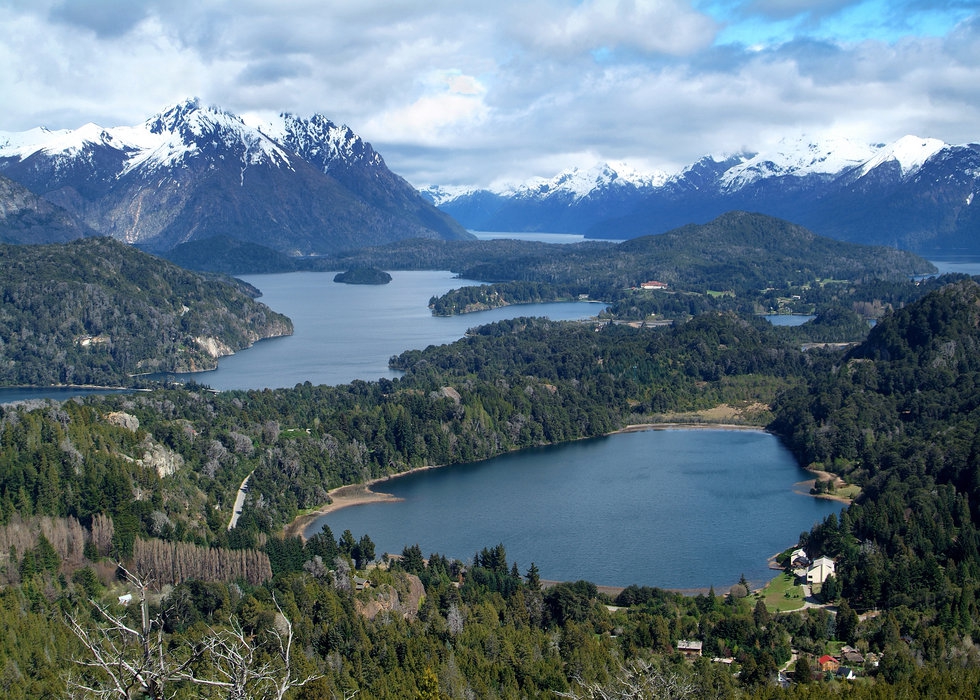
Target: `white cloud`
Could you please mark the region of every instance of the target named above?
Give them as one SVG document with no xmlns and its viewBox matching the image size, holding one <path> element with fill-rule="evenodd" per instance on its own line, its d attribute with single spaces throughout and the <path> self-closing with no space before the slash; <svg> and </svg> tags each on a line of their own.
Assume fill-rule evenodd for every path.
<svg viewBox="0 0 980 700">
<path fill-rule="evenodd" d="M 958 143 L 980 140 L 980 23 L 976 12 L 950 32 L 888 40 L 780 34 L 801 25 L 793 17 L 847 18 L 846 0 L 753 0 L 505 0 L 492 4 L 437 0 L 365 0 L 359 3 L 324 3 L 319 0 L 149 0 L 113 16 L 123 0 L 89 0 L 85 14 L 71 0 L 10 0 L 0 7 L 0 94 L 5 95 L 0 130 L 77 127 L 91 120 L 108 126 L 137 123 L 181 98 L 193 96 L 236 112 L 320 112 L 372 141 L 391 168 L 414 183 L 486 184 L 494 180 L 549 176 L 588 157 L 678 169 L 704 154 L 759 147 L 786 135 L 828 133 L 874 141 L 894 140 L 908 132 Z M 888 21 L 897 27 L 914 13 L 930 3 L 897 2 Z M 781 36 L 777 42 L 720 44 L 719 36 Z M 960 18 L 965 5 L 951 3 Z"/>
</svg>

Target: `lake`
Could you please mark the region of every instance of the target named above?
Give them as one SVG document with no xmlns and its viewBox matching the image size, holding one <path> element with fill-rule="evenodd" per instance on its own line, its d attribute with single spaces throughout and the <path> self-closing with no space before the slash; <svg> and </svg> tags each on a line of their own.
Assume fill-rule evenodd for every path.
<svg viewBox="0 0 980 700">
<path fill-rule="evenodd" d="M 794 493 L 793 484 L 808 478 L 775 437 L 756 431 L 674 431 L 632 433 L 508 455 L 489 461 L 412 474 L 386 483 L 384 489 L 404 498 L 405 502 L 350 508 L 327 516 L 336 536 L 346 529 L 371 536 L 380 552 L 400 553 L 403 547 L 418 542 L 426 554 L 435 551 L 468 561 L 480 549 L 504 543 L 510 559 L 525 569 L 535 561 L 545 579 L 587 579 L 603 585 L 642 584 L 684 589 L 715 585 L 724 590 L 741 575 L 760 583 L 767 578 L 766 558 L 795 543 L 795 537 L 841 505 Z M 221 361 L 216 371 L 183 376 L 220 390 L 290 387 L 300 383 L 331 384 L 398 376 L 386 366 L 390 357 L 405 350 L 456 341 L 472 327 L 515 316 L 543 315 L 555 319 L 584 319 L 598 314 L 603 305 L 582 302 L 517 306 L 449 318 L 433 317 L 428 308 L 429 298 L 473 282 L 454 278 L 450 272 L 392 272 L 392 283 L 380 286 L 334 284 L 333 273 L 291 273 L 242 277 L 263 292 L 262 302 L 294 319 L 294 336 L 267 340 Z"/>
<path fill-rule="evenodd" d="M 182 381 L 194 380 L 217 390 L 290 388 L 307 381 L 315 384 L 340 385 L 356 379 L 370 380 L 398 377 L 400 373 L 388 368 L 389 359 L 403 351 L 454 342 L 473 327 L 520 316 L 546 316 L 554 320 L 578 320 L 597 315 L 605 306 L 597 303 L 577 302 L 520 305 L 449 317 L 434 317 L 428 307 L 430 298 L 464 286 L 482 284 L 476 281 L 460 279 L 445 271 L 391 271 L 392 281 L 385 285 L 351 285 L 332 282 L 335 273 L 291 273 L 243 276 L 239 277 L 262 291 L 261 302 L 293 319 L 294 335 L 257 342 L 253 347 L 219 360 L 218 370 L 169 376 Z"/>
<path fill-rule="evenodd" d="M 810 477 L 775 436 L 756 430 L 644 430 L 514 453 L 486 461 L 406 474 L 376 485 L 375 489 L 404 500 L 347 507 L 320 517 L 305 529 L 308 537 L 328 524 L 336 538 L 349 528 L 358 540 L 365 532 L 373 539 L 379 557 L 385 552 L 400 554 L 405 546 L 418 543 L 426 555 L 433 552 L 470 562 L 477 551 L 503 542 L 509 561 L 516 561 L 523 574 L 533 561 L 545 579 L 566 580 L 586 579 L 600 585 L 625 586 L 635 583 L 676 589 L 715 588 L 724 592 L 743 575 L 755 585 L 772 578 L 766 559 L 794 544 L 798 534 L 842 507 L 840 503 L 803 495 L 793 485 Z"/>
</svg>

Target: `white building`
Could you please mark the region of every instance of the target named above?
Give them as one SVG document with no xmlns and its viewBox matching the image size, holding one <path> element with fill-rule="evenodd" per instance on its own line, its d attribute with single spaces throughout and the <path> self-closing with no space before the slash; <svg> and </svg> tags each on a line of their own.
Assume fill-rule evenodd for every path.
<svg viewBox="0 0 980 700">
<path fill-rule="evenodd" d="M 835 564 L 833 560 L 825 556 L 821 556 L 813 562 L 807 570 L 806 577 L 808 584 L 823 584 L 828 577 L 835 574 Z"/>
</svg>

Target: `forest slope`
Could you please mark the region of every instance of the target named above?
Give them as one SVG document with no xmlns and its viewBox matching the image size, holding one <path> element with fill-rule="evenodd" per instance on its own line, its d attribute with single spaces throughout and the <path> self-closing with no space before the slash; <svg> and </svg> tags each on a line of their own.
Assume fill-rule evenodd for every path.
<svg viewBox="0 0 980 700">
<path fill-rule="evenodd" d="M 215 368 L 216 358 L 247 347 L 262 338 L 292 333 L 290 319 L 272 311 L 249 295 L 257 291 L 229 278 L 201 276 L 107 238 L 90 238 L 63 244 L 40 246 L 0 245 L 0 385 L 133 385 L 132 375 L 160 371 L 189 371 Z"/>
</svg>

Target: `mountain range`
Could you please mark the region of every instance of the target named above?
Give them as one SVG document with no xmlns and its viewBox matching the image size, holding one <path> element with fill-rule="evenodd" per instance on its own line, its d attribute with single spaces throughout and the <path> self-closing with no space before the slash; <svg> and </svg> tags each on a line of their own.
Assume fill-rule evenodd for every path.
<svg viewBox="0 0 980 700">
<path fill-rule="evenodd" d="M 770 151 L 703 157 L 677 173 L 640 171 L 622 163 L 566 170 L 550 179 L 539 178 L 518 185 L 486 189 L 429 187 L 421 192 L 472 231 L 538 231 L 580 233 L 590 238 L 625 239 L 662 232 L 690 223 L 704 223 L 731 209 L 753 211 L 788 219 L 824 236 L 865 244 L 888 245 L 918 252 L 980 252 L 980 211 L 973 203 L 980 186 L 980 144 L 950 145 L 936 139 L 906 136 L 893 143 L 868 145 L 841 139 L 814 141 L 804 137 L 783 141 Z"/>
<path fill-rule="evenodd" d="M 338 126 L 319 113 L 307 119 L 284 113 L 272 121 L 241 117 L 191 99 L 166 109 L 139 125 L 105 128 L 91 123 L 77 129 L 55 131 L 39 128 L 17 133 L 0 132 L 0 173 L 44 201 L 33 200 L 19 191 L 18 206 L 9 206 L 11 226 L 0 220 L 2 240 L 21 243 L 51 242 L 91 234 L 106 235 L 161 254 L 183 243 L 221 237 L 260 246 L 290 255 L 316 255 L 411 238 L 466 239 L 470 234 L 387 168 L 381 156 L 347 126 Z M 32 220 L 59 221 L 56 231 L 43 234 Z"/>
</svg>

